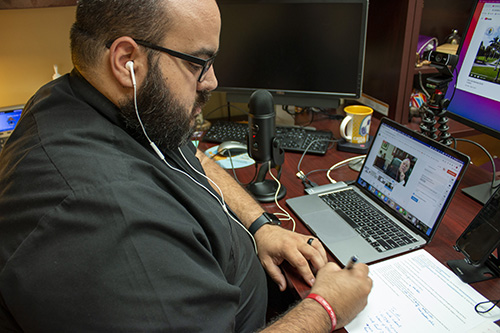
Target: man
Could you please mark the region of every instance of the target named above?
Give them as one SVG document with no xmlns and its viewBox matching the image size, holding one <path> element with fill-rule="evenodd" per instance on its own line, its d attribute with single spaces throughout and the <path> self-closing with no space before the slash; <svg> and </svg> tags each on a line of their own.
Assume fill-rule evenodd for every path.
<svg viewBox="0 0 500 333">
<path fill-rule="evenodd" d="M 409 171 L 411 164 L 410 160 L 409 158 L 405 158 L 400 162 L 399 166 L 397 166 L 391 163 L 386 172 L 390 177 L 401 183 L 403 183 L 403 186 L 406 185 L 407 179 L 407 174 L 405 174 Z"/>
<path fill-rule="evenodd" d="M 223 170 L 195 149 L 189 140 L 195 118 L 217 82 L 212 64 L 219 47 L 220 17 L 215 0 L 81 0 L 77 8 L 77 18 L 71 32 L 71 46 L 74 69 L 72 73 L 46 85 L 27 103 L 22 118 L 1 155 L 0 180 L 0 331 L 53 332 L 114 332 L 196 331 L 219 332 L 234 331 L 249 332 L 264 327 L 267 294 L 264 269 L 283 291 L 287 284 L 278 266 L 284 260 L 289 261 L 312 287 L 311 292 L 321 296 L 335 311 L 338 327 L 345 326 L 364 306 L 372 284 L 365 264 L 357 264 L 348 271 L 326 261 L 326 254 L 319 241 L 267 223 L 253 231 L 256 249 L 247 229 L 263 214 L 262 208 Z M 332 329 L 334 316 L 318 301 L 307 298 L 265 329 L 271 331 L 327 331 Z M 319 272 L 313 276 L 309 263 Z"/>
</svg>

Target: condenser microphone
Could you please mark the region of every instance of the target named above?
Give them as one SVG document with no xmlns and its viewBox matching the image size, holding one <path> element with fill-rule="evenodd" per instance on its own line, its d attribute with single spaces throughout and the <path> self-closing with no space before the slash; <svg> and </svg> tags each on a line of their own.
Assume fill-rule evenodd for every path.
<svg viewBox="0 0 500 333">
<path fill-rule="evenodd" d="M 275 135 L 275 113 L 273 97 L 269 91 L 265 90 L 257 90 L 251 95 L 248 106 L 249 106 L 249 127 L 248 150 L 248 155 L 258 163 L 264 163 L 270 161 L 273 157 L 273 142 Z"/>
</svg>

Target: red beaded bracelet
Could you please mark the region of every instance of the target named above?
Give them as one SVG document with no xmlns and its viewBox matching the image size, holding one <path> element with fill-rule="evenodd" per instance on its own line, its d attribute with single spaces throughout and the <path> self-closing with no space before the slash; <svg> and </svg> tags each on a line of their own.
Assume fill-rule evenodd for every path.
<svg viewBox="0 0 500 333">
<path fill-rule="evenodd" d="M 322 297 L 316 294 L 312 293 L 305 298 L 309 298 L 313 299 L 323 306 L 323 307 L 327 312 L 331 320 L 331 323 L 332 327 L 331 331 L 335 330 L 335 328 L 337 324 L 337 319 L 335 313 L 329 303 Z"/>
</svg>

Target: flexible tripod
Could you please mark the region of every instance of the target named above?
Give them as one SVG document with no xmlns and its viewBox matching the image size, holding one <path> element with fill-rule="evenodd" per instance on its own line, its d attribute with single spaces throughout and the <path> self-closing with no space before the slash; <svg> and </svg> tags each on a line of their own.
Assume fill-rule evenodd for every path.
<svg viewBox="0 0 500 333">
<path fill-rule="evenodd" d="M 427 78 L 426 83 L 426 87 L 432 89 L 432 94 L 422 87 L 428 98 L 428 102 L 424 104 L 420 110 L 421 114 L 421 118 L 420 129 L 423 134 L 433 139 L 438 141 L 447 146 L 451 145 L 453 141 L 449 132 L 448 119 L 445 115 L 447 106 L 449 105 L 450 101 L 444 98 L 448 85 L 453 80 L 453 75 L 448 66 L 434 63 L 430 65 L 437 68 L 439 72 L 438 75 Z M 436 124 L 440 124 L 438 128 L 436 128 Z"/>
<path fill-rule="evenodd" d="M 436 86 L 427 104 L 423 106 L 421 110 L 422 114 L 420 126 L 421 132 L 428 137 L 440 142 L 449 147 L 452 143 L 451 134 L 449 133 L 448 118 L 445 116 L 446 112 L 446 108 L 450 101 L 444 98 L 444 92 L 442 88 Z M 428 87 L 429 85 L 429 80 L 433 78 L 428 78 Z M 436 128 L 436 124 L 438 124 L 439 128 Z M 449 81 L 445 83 L 447 85 Z"/>
</svg>

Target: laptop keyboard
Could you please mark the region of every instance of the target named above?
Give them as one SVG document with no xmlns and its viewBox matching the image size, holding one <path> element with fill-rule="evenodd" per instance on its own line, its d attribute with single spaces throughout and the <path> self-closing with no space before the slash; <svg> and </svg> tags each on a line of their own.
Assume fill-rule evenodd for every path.
<svg viewBox="0 0 500 333">
<path fill-rule="evenodd" d="M 402 246 L 416 242 L 417 240 L 405 231 L 386 216 L 377 210 L 361 196 L 352 189 L 343 190 L 319 196 L 326 203 L 349 223 L 365 240 L 379 252 L 382 252 Z"/>
</svg>

